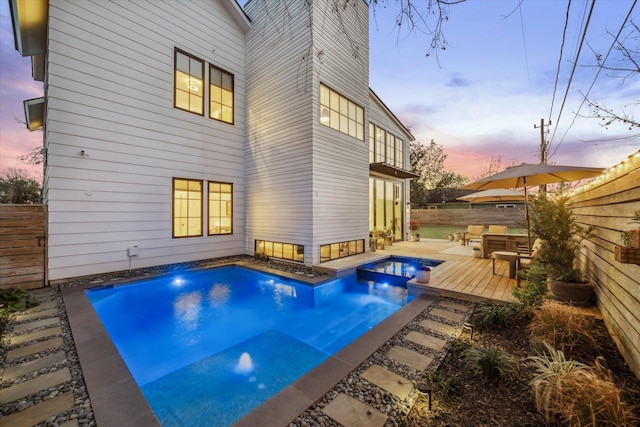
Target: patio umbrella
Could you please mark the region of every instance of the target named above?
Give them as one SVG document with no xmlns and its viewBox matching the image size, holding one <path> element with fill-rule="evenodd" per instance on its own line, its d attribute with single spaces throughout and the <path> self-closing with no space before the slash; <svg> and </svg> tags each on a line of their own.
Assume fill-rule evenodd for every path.
<svg viewBox="0 0 640 427">
<path fill-rule="evenodd" d="M 529 248 L 531 248 L 531 242 L 527 188 L 529 186 L 534 186 L 567 182 L 571 182 L 597 176 L 604 172 L 604 168 L 540 164 L 528 164 L 524 163 L 520 165 L 510 167 L 501 172 L 495 174 L 481 179 L 461 187 L 463 189 L 475 190 L 477 191 L 482 190 L 504 188 L 524 188 L 525 206 L 525 215 L 527 224 L 528 242 Z"/>
<path fill-rule="evenodd" d="M 523 192 L 501 188 L 497 189 L 493 189 L 485 190 L 459 197 L 456 199 L 459 200 L 466 201 L 472 203 L 492 202 L 509 201 L 525 201 L 525 196 Z"/>
</svg>

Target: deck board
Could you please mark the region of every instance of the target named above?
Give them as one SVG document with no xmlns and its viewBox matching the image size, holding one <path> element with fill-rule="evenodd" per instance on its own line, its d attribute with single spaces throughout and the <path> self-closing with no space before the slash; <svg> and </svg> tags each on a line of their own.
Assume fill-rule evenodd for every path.
<svg viewBox="0 0 640 427">
<path fill-rule="evenodd" d="M 393 255 L 434 259 L 446 261 L 432 269 L 429 287 L 440 292 L 444 296 L 450 296 L 473 301 L 487 299 L 508 302 L 513 301 L 512 291 L 517 286 L 517 281 L 508 277 L 508 262 L 500 260 L 496 262 L 496 275 L 492 271 L 492 259 L 474 258 L 471 254 L 471 250 L 468 246 L 468 255 L 446 253 L 447 251 L 464 252 L 466 248 L 460 248 L 457 242 L 451 242 L 447 240 L 427 239 L 422 239 L 418 242 L 395 242 L 392 246 L 387 245 L 384 250 L 378 250 L 374 256 Z M 322 268 L 329 270 L 334 266 L 341 268 L 348 264 L 359 265 L 358 256 L 321 264 Z M 370 256 L 374 254 L 364 254 Z"/>
</svg>

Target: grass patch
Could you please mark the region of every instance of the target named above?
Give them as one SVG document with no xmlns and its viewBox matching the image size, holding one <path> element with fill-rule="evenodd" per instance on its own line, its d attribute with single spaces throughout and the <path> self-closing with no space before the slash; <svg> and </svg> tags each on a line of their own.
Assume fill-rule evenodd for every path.
<svg viewBox="0 0 640 427">
<path fill-rule="evenodd" d="M 448 239 L 448 234 L 452 234 L 456 232 L 465 232 L 468 228 L 465 226 L 421 226 L 417 232 L 421 238 L 442 239 Z M 526 229 L 518 228 L 509 228 L 508 231 L 509 234 L 526 234 Z"/>
</svg>

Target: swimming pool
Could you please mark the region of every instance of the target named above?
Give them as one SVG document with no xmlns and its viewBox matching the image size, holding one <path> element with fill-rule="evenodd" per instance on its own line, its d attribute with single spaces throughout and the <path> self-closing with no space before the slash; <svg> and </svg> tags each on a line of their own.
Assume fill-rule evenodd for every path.
<svg viewBox="0 0 640 427">
<path fill-rule="evenodd" d="M 163 426 L 200 425 L 225 426 L 233 423 L 407 303 L 407 288 L 374 281 L 357 280 L 355 275 L 332 281 L 314 288 L 298 282 L 234 266 L 229 266 L 148 280 L 130 285 L 97 288 L 87 291 L 87 296 L 147 400 Z"/>
<path fill-rule="evenodd" d="M 407 280 L 414 277 L 417 269 L 422 266 L 435 267 L 443 262 L 442 260 L 428 259 L 410 257 L 392 256 L 385 259 L 360 266 L 357 271 L 359 279 L 374 280 L 387 280 L 397 286 L 403 286 Z"/>
</svg>

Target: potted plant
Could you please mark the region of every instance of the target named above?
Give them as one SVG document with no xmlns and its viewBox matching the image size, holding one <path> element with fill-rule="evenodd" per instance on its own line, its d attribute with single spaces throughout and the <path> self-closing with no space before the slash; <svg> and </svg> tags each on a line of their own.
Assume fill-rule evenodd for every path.
<svg viewBox="0 0 640 427">
<path fill-rule="evenodd" d="M 590 304 L 593 293 L 593 289 L 590 283 L 584 280 L 584 274 L 575 264 L 577 252 L 583 240 L 592 234 L 592 230 L 585 228 L 578 224 L 569 207 L 567 197 L 561 196 L 552 199 L 543 194 L 536 198 L 532 203 L 530 228 L 530 232 L 542 240 L 537 259 L 545 269 L 549 289 L 552 295 L 558 299 L 579 306 L 586 306 Z"/>
<path fill-rule="evenodd" d="M 616 244 L 615 251 L 615 260 L 622 263 L 632 263 L 640 265 L 640 226 L 639 228 L 621 233 L 622 246 Z M 640 223 L 640 210 L 636 210 L 630 223 Z"/>
<path fill-rule="evenodd" d="M 409 225 L 410 229 L 413 234 L 411 236 L 411 240 L 414 241 L 419 241 L 420 237 L 419 233 L 417 233 L 417 232 L 419 228 L 419 223 L 415 220 L 410 220 Z"/>
<path fill-rule="evenodd" d="M 416 273 L 415 277 L 417 282 L 424 283 L 428 283 L 430 280 L 430 276 L 431 268 L 425 265 L 421 265 L 416 271 Z"/>
</svg>

